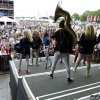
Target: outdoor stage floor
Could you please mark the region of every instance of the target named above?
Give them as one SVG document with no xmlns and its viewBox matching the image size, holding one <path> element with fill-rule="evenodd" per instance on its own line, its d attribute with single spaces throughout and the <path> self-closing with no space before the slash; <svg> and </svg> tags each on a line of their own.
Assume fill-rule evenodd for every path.
<svg viewBox="0 0 100 100">
<path fill-rule="evenodd" d="M 45 57 L 42 57 L 40 61 L 40 57 L 39 60 L 39 64 L 41 65 L 37 66 L 35 64 L 35 58 L 33 61 L 33 66 L 29 66 L 30 73 L 28 74 L 32 74 L 39 73 L 46 72 L 50 71 L 50 67 L 49 67 L 46 69 L 45 70 L 46 64 Z M 19 73 L 19 77 L 20 76 L 26 75 L 25 71 L 26 69 L 26 59 L 24 59 L 22 60 L 21 73 Z M 56 69 L 57 70 L 65 69 L 64 64 L 65 63 L 60 63 L 60 59 L 57 64 Z M 70 57 L 70 66 L 73 66 L 73 62 L 74 58 L 72 54 Z M 18 68 L 19 66 L 19 60 L 14 60 L 15 67 Z M 51 58 L 51 61 L 53 61 L 53 56 L 49 57 Z M 31 59 L 30 62 L 31 64 Z"/>
<path fill-rule="evenodd" d="M 65 68 L 63 63 L 59 63 L 59 61 L 58 61 L 55 73 L 54 74 L 54 78 L 52 79 L 51 80 L 48 76 L 50 69 L 49 67 L 46 71 L 45 66 L 45 62 L 43 58 L 41 62 L 40 61 L 40 66 L 36 66 L 34 65 L 29 67 L 29 68 L 31 72 L 29 75 L 26 75 L 25 70 L 26 61 L 24 60 L 23 59 L 22 68 L 22 72 L 18 75 L 21 76 L 25 79 L 26 83 L 29 87 L 29 88 L 32 93 L 32 94 L 36 99 L 37 100 L 75 100 L 73 99 L 80 100 L 90 100 L 90 95 L 96 93 L 100 92 L 100 70 L 99 68 L 100 64 L 92 64 L 91 70 L 90 75 L 91 73 L 91 76 L 87 78 L 86 75 L 86 66 L 82 66 L 78 68 L 76 73 L 74 73 L 71 69 L 71 76 L 74 80 L 74 82 L 70 84 L 67 83 L 67 78 Z M 15 60 L 14 63 L 16 67 L 17 68 L 18 68 L 19 60 Z M 70 65 L 73 66 L 72 61 L 73 63 L 73 57 L 71 57 L 71 61 Z"/>
</svg>

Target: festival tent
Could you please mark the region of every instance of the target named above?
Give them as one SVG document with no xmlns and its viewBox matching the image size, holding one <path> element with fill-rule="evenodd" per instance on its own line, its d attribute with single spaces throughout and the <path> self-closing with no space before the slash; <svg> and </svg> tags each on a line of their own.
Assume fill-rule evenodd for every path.
<svg viewBox="0 0 100 100">
<path fill-rule="evenodd" d="M 1 17 L 0 18 L 0 22 L 4 22 L 4 24 L 7 24 L 7 22 L 15 23 L 17 22 L 13 19 L 9 18 L 5 16 Z"/>
</svg>

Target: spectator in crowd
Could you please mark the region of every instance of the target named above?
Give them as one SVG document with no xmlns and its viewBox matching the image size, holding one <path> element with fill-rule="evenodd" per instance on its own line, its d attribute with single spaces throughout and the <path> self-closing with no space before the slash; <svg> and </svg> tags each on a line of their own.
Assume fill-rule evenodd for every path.
<svg viewBox="0 0 100 100">
<path fill-rule="evenodd" d="M 77 60 L 75 64 L 74 71 L 75 73 L 76 71 L 76 70 L 80 62 L 84 56 L 86 56 L 87 62 L 87 67 L 86 76 L 89 77 L 90 75 L 90 70 L 91 64 L 92 54 L 94 49 L 94 45 L 95 46 L 97 42 L 96 39 L 96 35 L 94 31 L 94 28 L 92 24 L 87 24 L 86 26 L 85 33 L 82 34 L 78 42 L 76 43 L 78 44 L 82 47 L 80 47 L 80 52 Z"/>
</svg>

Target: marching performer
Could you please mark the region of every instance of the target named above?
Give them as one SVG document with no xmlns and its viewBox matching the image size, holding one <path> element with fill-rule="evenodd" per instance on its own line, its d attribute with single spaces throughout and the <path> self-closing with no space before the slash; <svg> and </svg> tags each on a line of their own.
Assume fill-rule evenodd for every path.
<svg viewBox="0 0 100 100">
<path fill-rule="evenodd" d="M 67 82 L 69 83 L 73 82 L 73 79 L 71 79 L 70 72 L 69 60 L 70 58 L 69 59 L 71 52 L 72 54 L 72 49 L 76 42 L 77 38 L 76 33 L 71 29 L 70 22 L 70 15 L 67 11 L 61 10 L 63 9 L 59 7 L 59 6 L 58 4 L 55 12 L 55 16 L 54 20 L 57 21 L 58 18 L 63 16 L 64 18 L 64 20 L 61 20 L 59 24 L 59 30 L 56 31 L 51 37 L 52 39 L 56 41 L 55 44 L 55 50 L 54 59 L 52 64 L 51 69 L 49 76 L 49 77 L 53 79 L 54 72 L 56 67 L 57 61 L 60 60 L 58 59 L 62 57 L 63 59 L 66 70 L 66 72 L 67 76 L 66 74 Z"/>
</svg>

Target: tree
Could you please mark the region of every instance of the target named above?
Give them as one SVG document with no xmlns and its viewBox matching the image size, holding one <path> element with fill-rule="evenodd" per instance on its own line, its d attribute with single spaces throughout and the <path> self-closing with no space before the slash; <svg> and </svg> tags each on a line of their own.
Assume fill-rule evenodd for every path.
<svg viewBox="0 0 100 100">
<path fill-rule="evenodd" d="M 81 21 L 86 21 L 87 20 L 87 16 L 95 18 L 94 17 L 94 16 L 98 17 L 99 16 L 100 18 L 100 9 L 96 11 L 92 11 L 86 10 L 81 16 Z"/>
<path fill-rule="evenodd" d="M 72 16 L 72 20 L 74 17 L 74 20 L 80 20 L 80 15 L 78 13 L 74 13 Z"/>
<path fill-rule="evenodd" d="M 49 16 L 49 18 L 53 20 L 54 18 L 54 16 Z"/>
<path fill-rule="evenodd" d="M 80 16 L 81 21 L 86 21 L 87 20 L 87 16 L 90 16 L 90 11 L 88 10 L 84 12 L 81 16 L 81 18 Z"/>
</svg>

